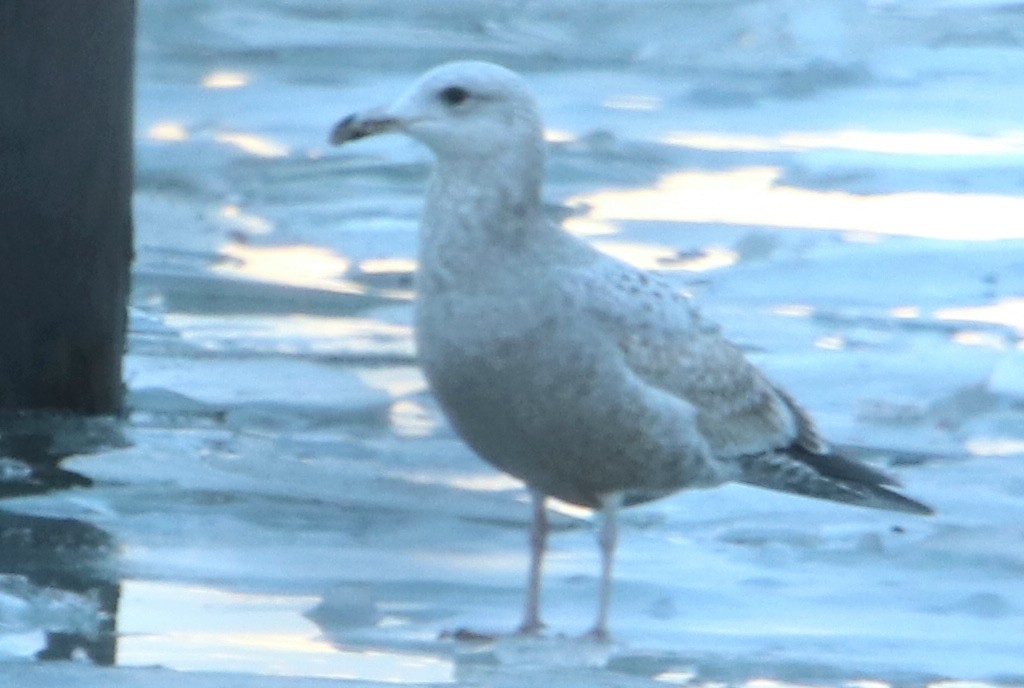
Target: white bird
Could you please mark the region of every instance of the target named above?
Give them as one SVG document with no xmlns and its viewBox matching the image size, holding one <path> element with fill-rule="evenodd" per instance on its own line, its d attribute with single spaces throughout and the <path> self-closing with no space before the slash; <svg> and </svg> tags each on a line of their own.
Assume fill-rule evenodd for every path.
<svg viewBox="0 0 1024 688">
<path fill-rule="evenodd" d="M 711 325 L 666 281 L 603 254 L 546 219 L 541 205 L 544 147 L 539 109 L 519 74 L 485 62 L 455 62 L 430 69 L 391 105 L 347 116 L 332 131 L 333 144 L 396 131 L 424 143 L 437 157 L 423 213 L 416 274 L 415 335 L 419 361 L 441 408 L 460 436 L 487 462 L 527 483 L 532 495 L 531 560 L 524 616 L 518 632 L 530 635 L 541 631 L 540 600 L 541 570 L 548 532 L 545 501 L 549 496 L 604 512 L 599 538 L 603 564 L 597 617 L 590 636 L 607 638 L 612 565 L 617 536 L 616 517 L 620 507 L 644 502 L 687 488 L 710 487 L 733 481 L 868 507 L 927 514 L 931 509 L 888 488 L 898 484 L 878 471 L 832 453 L 807 414 Z"/>
</svg>

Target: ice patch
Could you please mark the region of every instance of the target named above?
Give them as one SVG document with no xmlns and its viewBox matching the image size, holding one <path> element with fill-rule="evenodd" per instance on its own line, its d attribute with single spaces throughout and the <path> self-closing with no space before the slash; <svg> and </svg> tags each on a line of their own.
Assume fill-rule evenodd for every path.
<svg viewBox="0 0 1024 688">
<path fill-rule="evenodd" d="M 1009 353 L 998 362 L 989 379 L 989 388 L 993 393 L 1006 396 L 1017 401 L 1024 401 L 1024 350 L 1018 349 Z"/>
<path fill-rule="evenodd" d="M 25 634 L 34 631 L 75 634 L 90 638 L 98 636 L 107 617 L 97 601 L 89 596 L 59 589 L 36 586 L 23 575 L 0 574 L 0 639 L 8 635 Z"/>
</svg>

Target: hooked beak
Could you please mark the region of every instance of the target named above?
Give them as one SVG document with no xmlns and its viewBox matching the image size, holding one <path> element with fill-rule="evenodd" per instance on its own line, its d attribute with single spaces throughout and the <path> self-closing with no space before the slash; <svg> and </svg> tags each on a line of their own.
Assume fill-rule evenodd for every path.
<svg viewBox="0 0 1024 688">
<path fill-rule="evenodd" d="M 397 131 L 403 129 L 403 120 L 387 114 L 384 110 L 375 110 L 365 113 L 355 113 L 348 116 L 337 123 L 330 134 L 330 143 L 337 146 L 352 141 L 379 134 Z"/>
</svg>

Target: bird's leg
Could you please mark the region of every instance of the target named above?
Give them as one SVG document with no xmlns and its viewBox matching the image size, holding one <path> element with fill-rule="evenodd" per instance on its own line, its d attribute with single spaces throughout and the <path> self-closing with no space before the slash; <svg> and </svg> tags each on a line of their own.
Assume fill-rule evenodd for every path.
<svg viewBox="0 0 1024 688">
<path fill-rule="evenodd" d="M 530 544 L 530 564 L 523 620 L 514 633 L 521 635 L 538 635 L 544 626 L 540 618 L 540 596 L 542 568 L 549 528 L 546 507 L 546 496 L 531 489 L 532 517 L 529 540 Z M 445 631 L 440 634 L 441 638 L 472 642 L 493 641 L 499 636 L 489 633 L 482 633 L 462 628 L 454 631 Z"/>
<path fill-rule="evenodd" d="M 530 547 L 530 564 L 526 599 L 523 620 L 517 631 L 525 635 L 534 635 L 540 632 L 544 625 L 540 618 L 540 596 L 543 559 L 545 553 L 549 526 L 546 509 L 546 496 L 531 489 L 532 513 L 532 519 L 529 539 Z"/>
<path fill-rule="evenodd" d="M 622 494 L 614 493 L 602 499 L 601 510 L 601 523 L 598 533 L 598 542 L 601 554 L 601 578 L 599 592 L 597 617 L 594 627 L 587 633 L 587 637 L 597 640 L 605 640 L 609 639 L 608 626 L 608 620 L 612 580 L 612 572 L 618 536 L 618 512 L 622 504 Z"/>
</svg>

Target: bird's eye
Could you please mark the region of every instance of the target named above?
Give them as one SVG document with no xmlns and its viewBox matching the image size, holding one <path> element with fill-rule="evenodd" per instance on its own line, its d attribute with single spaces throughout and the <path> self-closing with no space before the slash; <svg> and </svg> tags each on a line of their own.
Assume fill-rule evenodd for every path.
<svg viewBox="0 0 1024 688">
<path fill-rule="evenodd" d="M 455 106 L 464 102 L 470 97 L 470 93 L 464 88 L 457 86 L 449 86 L 440 91 L 439 96 L 442 101 L 451 106 Z"/>
</svg>

